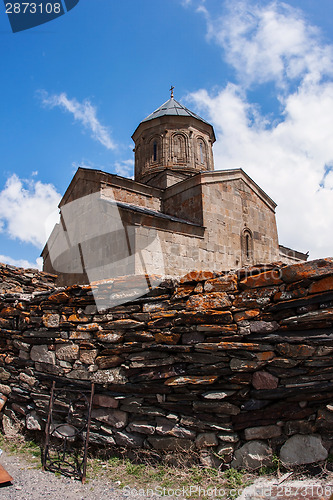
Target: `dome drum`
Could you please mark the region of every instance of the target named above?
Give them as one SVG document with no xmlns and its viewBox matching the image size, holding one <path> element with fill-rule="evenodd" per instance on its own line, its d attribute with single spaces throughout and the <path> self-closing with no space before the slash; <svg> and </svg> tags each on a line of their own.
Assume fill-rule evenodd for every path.
<svg viewBox="0 0 333 500">
<path fill-rule="evenodd" d="M 149 177 L 166 169 L 176 171 L 187 175 L 193 175 L 200 172 L 214 170 L 212 144 L 216 141 L 212 126 L 171 98 L 161 107 L 140 123 L 132 137 L 135 143 L 135 181 L 146 182 Z M 182 110 L 182 114 L 171 114 L 178 111 Z M 168 113 L 163 114 L 163 109 L 167 109 Z"/>
</svg>

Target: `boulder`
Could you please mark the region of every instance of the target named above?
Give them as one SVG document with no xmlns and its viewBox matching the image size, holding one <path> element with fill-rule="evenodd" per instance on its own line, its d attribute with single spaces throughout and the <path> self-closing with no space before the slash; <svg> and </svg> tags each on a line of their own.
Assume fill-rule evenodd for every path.
<svg viewBox="0 0 333 500">
<path fill-rule="evenodd" d="M 294 465 L 314 463 L 327 459 L 328 453 L 322 443 L 320 436 L 316 435 L 304 435 L 296 434 L 287 440 L 280 450 L 280 458 L 283 463 L 289 465 Z"/>
</svg>

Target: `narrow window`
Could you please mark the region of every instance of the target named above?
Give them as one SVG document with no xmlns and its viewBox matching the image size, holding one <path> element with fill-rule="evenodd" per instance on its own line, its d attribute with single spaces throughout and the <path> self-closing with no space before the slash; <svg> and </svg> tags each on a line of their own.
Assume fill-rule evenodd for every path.
<svg viewBox="0 0 333 500">
<path fill-rule="evenodd" d="M 199 146 L 200 150 L 200 161 L 202 165 L 204 162 L 203 146 L 202 142 L 201 141 Z"/>
<path fill-rule="evenodd" d="M 157 145 L 156 140 L 153 144 L 153 160 L 154 162 L 157 161 Z"/>
<path fill-rule="evenodd" d="M 246 228 L 242 231 L 241 238 L 241 247 L 242 261 L 243 265 L 248 265 L 253 263 L 253 239 L 251 231 L 247 228 Z"/>
<path fill-rule="evenodd" d="M 245 246 L 246 258 L 249 259 L 250 257 L 250 237 L 248 233 L 247 233 L 245 237 Z"/>
</svg>

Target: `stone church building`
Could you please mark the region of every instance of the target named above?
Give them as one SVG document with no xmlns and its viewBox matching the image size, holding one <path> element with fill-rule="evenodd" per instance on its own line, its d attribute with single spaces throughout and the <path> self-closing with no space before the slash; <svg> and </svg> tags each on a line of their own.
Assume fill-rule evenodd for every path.
<svg viewBox="0 0 333 500">
<path fill-rule="evenodd" d="M 307 255 L 279 246 L 275 212 L 276 204 L 242 169 L 214 170 L 213 147 L 215 136 L 213 126 L 175 100 L 171 90 L 171 98 L 139 124 L 132 137 L 135 144 L 135 171 L 134 180 L 97 170 L 78 168 L 60 203 L 60 223 L 55 226 L 42 253 L 45 271 L 57 273 L 63 283 L 81 283 L 131 274 L 145 274 L 182 275 L 193 270 L 225 271 L 243 266 L 281 261 L 291 263 L 307 259 Z"/>
</svg>

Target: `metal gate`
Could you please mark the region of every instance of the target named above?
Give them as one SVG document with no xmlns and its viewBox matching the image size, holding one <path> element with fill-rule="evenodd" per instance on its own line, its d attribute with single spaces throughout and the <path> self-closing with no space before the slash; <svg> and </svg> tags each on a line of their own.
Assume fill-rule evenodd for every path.
<svg viewBox="0 0 333 500">
<path fill-rule="evenodd" d="M 46 436 L 44 449 L 42 459 L 43 470 L 47 470 L 78 479 L 85 483 L 86 473 L 87 457 L 91 417 L 91 413 L 94 390 L 94 385 L 92 382 L 90 390 L 83 390 L 71 385 L 59 388 L 56 388 L 56 382 L 53 381 L 50 398 L 47 424 L 45 430 Z"/>
</svg>

